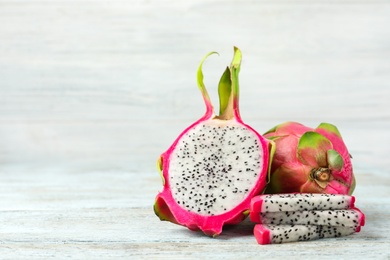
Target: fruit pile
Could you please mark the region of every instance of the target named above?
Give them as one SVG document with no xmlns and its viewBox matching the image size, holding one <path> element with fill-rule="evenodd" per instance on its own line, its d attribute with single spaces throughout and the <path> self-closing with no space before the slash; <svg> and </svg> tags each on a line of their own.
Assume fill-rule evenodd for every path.
<svg viewBox="0 0 390 260">
<path fill-rule="evenodd" d="M 218 86 L 220 111 L 216 114 L 203 81 L 202 66 L 207 57 L 214 53 L 209 53 L 201 62 L 197 72 L 197 81 L 207 110 L 202 117 L 183 131 L 167 151 L 160 156 L 157 164 L 163 183 L 163 189 L 156 197 L 154 211 L 159 218 L 184 226 L 195 231 L 200 230 L 210 236 L 215 237 L 221 234 L 224 224 L 238 224 L 250 214 L 252 221 L 256 222 L 254 233 L 259 243 L 278 243 L 346 235 L 359 231 L 364 222 L 364 215 L 357 209 L 352 207 L 354 198 L 349 196 L 356 185 L 349 153 L 337 128 L 331 124 L 323 123 L 313 129 L 294 122 L 289 122 L 276 126 L 262 136 L 255 130 L 243 122 L 239 110 L 239 83 L 238 78 L 241 62 L 241 51 L 235 47 L 233 59 L 230 66 L 225 69 Z M 335 204 L 343 204 L 344 208 L 334 207 Z M 333 215 L 336 220 L 325 216 L 326 214 Z M 293 205 L 297 198 L 300 205 Z M 356 220 L 357 224 L 351 224 L 351 219 Z M 275 195 L 258 196 L 263 193 Z M 339 196 L 325 194 L 344 194 Z M 306 203 L 301 203 L 300 198 Z M 276 203 L 280 208 L 275 208 Z"/>
</svg>

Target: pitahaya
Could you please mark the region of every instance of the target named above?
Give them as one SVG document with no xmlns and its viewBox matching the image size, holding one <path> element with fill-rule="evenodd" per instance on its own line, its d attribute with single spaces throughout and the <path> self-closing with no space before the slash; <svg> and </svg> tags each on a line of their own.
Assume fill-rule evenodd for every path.
<svg viewBox="0 0 390 260">
<path fill-rule="evenodd" d="M 266 244 L 276 244 L 301 241 L 306 241 L 324 238 L 329 238 L 347 236 L 360 231 L 360 228 L 337 226 L 306 225 L 279 225 L 257 224 L 254 229 L 254 235 L 258 243 L 263 245 Z"/>
<path fill-rule="evenodd" d="M 266 185 L 270 158 L 272 153 L 272 142 L 264 138 L 248 125 L 244 124 L 240 116 L 238 103 L 239 93 L 238 77 L 241 60 L 241 53 L 238 48 L 234 48 L 234 57 L 230 67 L 225 70 L 220 81 L 218 89 L 220 101 L 220 112 L 218 116 L 214 115 L 213 107 L 203 81 L 202 65 L 204 61 L 211 53 L 202 60 L 197 72 L 198 84 L 206 106 L 206 114 L 183 131 L 168 150 L 161 155 L 158 161 L 158 166 L 163 182 L 163 190 L 157 195 L 154 207 L 155 214 L 162 220 L 167 220 L 187 227 L 191 230 L 201 230 L 206 234 L 214 237 L 220 234 L 224 224 L 235 224 L 240 222 L 249 214 L 250 201 L 252 197 L 262 192 Z"/>
<path fill-rule="evenodd" d="M 291 194 L 260 195 L 252 198 L 250 213 L 250 219 L 257 224 L 254 229 L 254 234 L 259 244 L 281 243 L 310 240 L 329 237 L 336 237 L 349 235 L 355 232 L 359 232 L 361 228 L 365 223 L 365 216 L 360 210 L 354 207 L 355 198 L 349 195 L 321 194 L 311 194 L 295 193 Z"/>
<path fill-rule="evenodd" d="M 291 224 L 314 225 L 343 226 L 363 226 L 365 222 L 364 214 L 354 206 L 355 198 L 349 195 L 331 194 L 316 194 L 295 193 L 291 194 L 267 194 L 256 196 L 251 200 L 250 215 L 251 222 L 266 224 Z"/>
<path fill-rule="evenodd" d="M 364 214 L 360 210 L 356 209 L 348 209 L 346 210 L 316 210 L 294 211 L 288 211 L 274 212 L 264 213 L 262 212 L 258 213 L 258 221 L 255 222 L 261 224 L 284 225 L 312 225 L 335 226 L 341 226 L 356 227 L 363 226 L 365 221 Z M 253 221 L 253 218 L 250 219 Z"/>
<path fill-rule="evenodd" d="M 298 193 L 292 193 L 290 194 L 265 194 L 253 197 L 251 203 L 250 211 L 254 213 L 264 212 L 265 213 L 271 212 L 290 211 L 317 210 L 340 210 L 345 209 L 354 208 L 355 198 L 356 197 L 348 195 L 332 194 Z"/>
<path fill-rule="evenodd" d="M 310 128 L 295 122 L 287 122 L 274 127 L 263 135 L 276 143 L 276 151 L 271 168 L 270 182 L 267 186 L 265 193 L 290 193 L 294 192 L 317 193 L 344 194 L 352 194 L 355 186 L 355 178 L 354 178 L 350 155 L 337 128 L 333 125 L 328 123 L 322 123 L 315 129 Z"/>
</svg>

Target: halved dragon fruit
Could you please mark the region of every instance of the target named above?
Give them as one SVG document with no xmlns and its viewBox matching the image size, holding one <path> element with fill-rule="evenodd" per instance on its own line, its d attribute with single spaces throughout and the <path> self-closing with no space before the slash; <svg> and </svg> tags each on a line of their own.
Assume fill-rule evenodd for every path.
<svg viewBox="0 0 390 260">
<path fill-rule="evenodd" d="M 272 142 L 264 138 L 252 128 L 244 123 L 240 117 L 238 100 L 239 96 L 238 76 L 241 62 L 241 51 L 235 47 L 233 60 L 230 67 L 226 69 L 221 78 L 218 89 L 220 101 L 220 112 L 218 116 L 214 114 L 213 107 L 203 81 L 202 65 L 206 58 L 213 53 L 208 54 L 201 62 L 197 73 L 198 85 L 206 105 L 206 114 L 182 132 L 168 150 L 161 155 L 158 161 L 158 165 L 163 181 L 163 191 L 157 195 L 154 207 L 155 214 L 162 220 L 167 220 L 177 224 L 185 226 L 192 230 L 201 230 L 206 234 L 214 237 L 220 234 L 224 224 L 235 224 L 240 222 L 249 214 L 250 201 L 252 197 L 262 192 L 265 187 L 273 148 Z"/>
<path fill-rule="evenodd" d="M 291 193 L 295 192 L 316 193 L 345 194 L 352 194 L 355 186 L 355 180 L 349 153 L 338 130 L 334 125 L 327 123 L 322 123 L 315 129 L 310 128 L 295 122 L 287 122 L 274 127 L 263 135 L 276 143 L 276 152 L 272 164 L 270 182 L 267 186 L 265 193 Z"/>
</svg>

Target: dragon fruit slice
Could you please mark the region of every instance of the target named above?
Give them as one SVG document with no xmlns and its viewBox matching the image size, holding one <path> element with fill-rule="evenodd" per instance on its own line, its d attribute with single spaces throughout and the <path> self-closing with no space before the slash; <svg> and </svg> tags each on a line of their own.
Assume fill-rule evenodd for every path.
<svg viewBox="0 0 390 260">
<path fill-rule="evenodd" d="M 318 193 L 345 194 L 352 194 L 355 186 L 355 180 L 349 153 L 338 130 L 334 125 L 327 123 L 322 123 L 315 129 L 310 128 L 295 122 L 287 122 L 273 128 L 263 135 L 276 143 L 276 152 L 272 164 L 270 181 L 266 189 L 265 193 L 290 193 L 295 192 Z"/>
<path fill-rule="evenodd" d="M 259 244 L 280 243 L 311 240 L 328 237 L 336 237 L 348 235 L 360 231 L 361 226 L 365 225 L 365 216 L 360 210 L 354 207 L 354 196 L 334 194 L 312 194 L 295 193 L 291 194 L 258 195 L 251 200 L 250 218 L 253 222 L 258 223 L 255 227 L 254 234 Z"/>
<path fill-rule="evenodd" d="M 355 228 L 355 227 L 330 226 L 312 225 L 278 225 L 256 224 L 254 230 L 254 234 L 258 244 L 276 244 L 301 241 L 306 241 L 324 238 L 340 237 L 350 235 L 356 232 L 360 232 L 360 227 Z"/>
<path fill-rule="evenodd" d="M 238 103 L 239 93 L 238 77 L 241 60 L 241 51 L 235 47 L 233 60 L 230 67 L 226 69 L 221 78 L 218 89 L 220 101 L 220 112 L 218 116 L 214 115 L 213 107 L 203 81 L 202 65 L 206 58 L 213 53 L 208 54 L 201 62 L 197 72 L 198 85 L 206 105 L 206 114 L 186 129 L 179 136 L 168 150 L 161 155 L 158 161 L 158 166 L 163 182 L 163 190 L 157 195 L 154 207 L 155 214 L 162 220 L 166 220 L 187 227 L 191 230 L 201 230 L 207 235 L 215 237 L 220 234 L 224 224 L 235 224 L 240 222 L 249 214 L 250 201 L 252 197 L 262 192 L 266 184 L 273 147 L 272 142 L 264 138 L 248 125 L 244 124 L 240 116 Z"/>
<path fill-rule="evenodd" d="M 251 201 L 251 205 L 250 212 L 257 213 L 261 212 L 266 213 L 270 212 L 291 211 L 325 210 L 340 210 L 345 209 L 354 208 L 355 197 L 350 195 L 330 194 L 301 193 L 293 193 L 289 194 L 266 194 L 255 196 Z"/>
<path fill-rule="evenodd" d="M 290 224 L 291 225 L 313 225 L 336 226 L 343 226 L 352 227 L 356 228 L 365 224 L 365 220 L 364 215 L 360 210 L 356 209 L 351 209 L 347 210 L 328 210 L 296 211 L 285 211 L 279 212 L 259 213 L 259 219 L 255 222 L 263 224 L 284 225 Z"/>
</svg>

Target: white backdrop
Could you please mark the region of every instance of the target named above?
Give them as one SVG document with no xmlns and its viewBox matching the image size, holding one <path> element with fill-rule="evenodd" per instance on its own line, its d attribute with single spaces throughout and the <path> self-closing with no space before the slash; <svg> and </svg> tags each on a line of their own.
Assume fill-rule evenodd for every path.
<svg viewBox="0 0 390 260">
<path fill-rule="evenodd" d="M 293 120 L 314 126 L 325 120 L 338 125 L 359 164 L 374 163 L 374 157 L 389 153 L 390 141 L 384 136 L 389 127 L 390 67 L 390 6 L 384 1 L 185 1 L 156 1 L 0 1 L 0 169 L 9 164 L 47 166 L 51 164 L 98 169 L 117 168 L 135 171 L 154 171 L 154 162 L 159 153 L 168 146 L 176 135 L 204 112 L 203 102 L 196 86 L 195 72 L 200 59 L 210 51 L 218 51 L 221 55 L 212 57 L 205 63 L 205 82 L 217 106 L 216 86 L 220 75 L 231 59 L 233 44 L 243 51 L 243 63 L 241 73 L 241 107 L 243 119 L 262 133 L 282 121 Z"/>
</svg>

